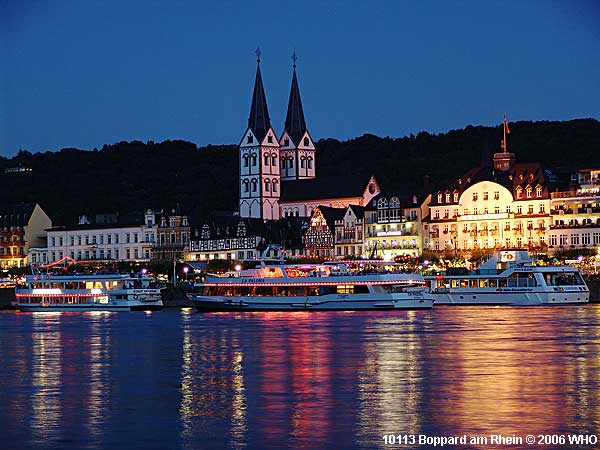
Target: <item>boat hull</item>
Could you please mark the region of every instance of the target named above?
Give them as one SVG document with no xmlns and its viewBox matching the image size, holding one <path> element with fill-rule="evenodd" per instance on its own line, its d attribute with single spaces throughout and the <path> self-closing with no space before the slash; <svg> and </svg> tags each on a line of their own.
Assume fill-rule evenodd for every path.
<svg viewBox="0 0 600 450">
<path fill-rule="evenodd" d="M 39 304 L 16 304 L 16 308 L 22 312 L 89 312 L 93 311 L 116 312 L 141 311 L 155 311 L 162 310 L 163 307 L 162 303 L 150 303 L 146 304 L 139 302 L 141 303 L 127 304 L 119 304 L 109 305 L 71 304 L 54 304 L 47 306 Z"/>
<path fill-rule="evenodd" d="M 496 290 L 488 292 L 476 291 L 468 292 L 463 289 L 458 292 L 431 292 L 436 305 L 499 305 L 522 306 L 559 305 L 563 305 L 584 304 L 589 302 L 589 291 L 563 291 L 553 292 L 517 291 L 518 290 L 497 292 Z"/>
<path fill-rule="evenodd" d="M 348 311 L 371 310 L 393 310 L 430 309 L 433 305 L 433 298 L 429 295 L 401 295 L 389 294 L 375 297 L 366 293 L 363 297 L 359 294 L 349 295 L 328 295 L 316 297 L 272 297 L 268 296 L 260 297 L 226 297 L 216 296 L 212 297 L 197 295 L 191 296 L 191 300 L 198 311 L 213 312 L 236 311 Z"/>
</svg>

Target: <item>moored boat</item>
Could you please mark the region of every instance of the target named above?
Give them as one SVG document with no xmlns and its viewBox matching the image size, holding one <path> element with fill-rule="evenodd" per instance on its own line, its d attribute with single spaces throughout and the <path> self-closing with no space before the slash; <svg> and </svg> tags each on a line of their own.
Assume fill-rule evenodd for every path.
<svg viewBox="0 0 600 450">
<path fill-rule="evenodd" d="M 477 270 L 460 275 L 438 275 L 425 277 L 436 304 L 459 305 L 519 305 L 523 306 L 580 304 L 589 302 L 590 292 L 578 269 L 571 266 L 552 266 L 534 265 L 527 250 L 504 250 L 496 253 L 480 266 Z"/>
<path fill-rule="evenodd" d="M 15 306 L 21 311 L 28 312 L 73 311 L 115 311 L 158 310 L 162 309 L 161 290 L 155 286 L 154 281 L 151 277 L 123 275 L 119 274 L 78 274 L 70 275 L 41 274 L 26 276 L 26 286 L 17 288 L 15 292 L 16 300 Z"/>
<path fill-rule="evenodd" d="M 189 295 L 195 306 L 199 311 L 312 311 L 335 310 L 427 309 L 433 306 L 432 296 L 426 292 L 424 279 L 418 274 L 387 273 L 375 274 L 350 274 L 343 264 L 336 265 L 326 264 L 279 264 L 227 273 L 223 276 L 207 276 L 204 282 L 197 285 L 195 290 L 201 290 Z"/>
</svg>

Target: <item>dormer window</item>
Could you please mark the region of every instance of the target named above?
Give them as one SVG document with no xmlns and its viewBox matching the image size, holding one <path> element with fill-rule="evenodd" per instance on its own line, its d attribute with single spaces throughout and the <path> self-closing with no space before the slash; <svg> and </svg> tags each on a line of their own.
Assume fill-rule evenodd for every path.
<svg viewBox="0 0 600 450">
<path fill-rule="evenodd" d="M 532 188 L 531 186 L 527 186 L 526 190 L 526 194 L 527 198 L 531 198 L 532 196 Z"/>
<path fill-rule="evenodd" d="M 303 141 L 304 145 L 307 146 L 309 145 L 309 141 L 308 137 L 305 137 Z"/>
<path fill-rule="evenodd" d="M 450 201 L 450 193 L 446 193 L 445 196 L 445 200 L 448 204 Z"/>
<path fill-rule="evenodd" d="M 249 134 L 247 137 L 247 143 L 249 144 L 253 143 L 253 136 Z"/>
<path fill-rule="evenodd" d="M 438 194 L 437 197 L 437 199 L 438 203 L 442 203 L 442 194 Z"/>
<path fill-rule="evenodd" d="M 458 192 L 454 192 L 453 195 L 453 200 L 454 202 L 458 202 L 459 196 Z"/>
<path fill-rule="evenodd" d="M 537 186 L 536 189 L 536 197 L 540 198 L 542 195 L 542 188 L 541 186 Z"/>
<path fill-rule="evenodd" d="M 518 198 L 519 200 L 522 196 L 522 191 L 523 189 L 519 186 L 516 191 L 517 200 Z"/>
</svg>

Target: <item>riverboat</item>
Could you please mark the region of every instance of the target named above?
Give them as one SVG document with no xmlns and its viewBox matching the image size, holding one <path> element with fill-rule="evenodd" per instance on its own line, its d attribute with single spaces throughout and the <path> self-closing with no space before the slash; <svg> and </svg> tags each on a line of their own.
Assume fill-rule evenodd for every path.
<svg viewBox="0 0 600 450">
<path fill-rule="evenodd" d="M 430 309 L 433 304 L 433 298 L 426 290 L 425 281 L 420 274 L 395 273 L 355 274 L 349 272 L 344 264 L 333 264 L 293 264 L 263 265 L 254 269 L 239 270 L 227 273 L 223 276 L 207 276 L 204 282 L 195 285 L 194 293 L 188 295 L 199 311 L 312 311 L 335 310 L 381 310 Z"/>
<path fill-rule="evenodd" d="M 16 301 L 15 305 L 20 311 L 29 312 L 74 311 L 115 311 L 158 310 L 162 309 L 161 290 L 155 286 L 153 278 L 144 276 L 135 276 L 120 274 L 75 274 L 71 275 L 46 273 L 26 276 L 26 285 L 15 290 Z"/>
<path fill-rule="evenodd" d="M 519 305 L 523 306 L 583 304 L 589 302 L 590 292 L 578 269 L 574 267 L 565 265 L 558 266 L 536 265 L 526 250 L 507 250 L 497 252 L 474 271 L 463 274 L 425 276 L 436 305 Z"/>
</svg>

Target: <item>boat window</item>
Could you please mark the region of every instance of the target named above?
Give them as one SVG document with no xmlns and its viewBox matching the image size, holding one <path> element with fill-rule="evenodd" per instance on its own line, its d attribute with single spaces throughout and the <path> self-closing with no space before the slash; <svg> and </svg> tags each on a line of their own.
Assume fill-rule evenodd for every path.
<svg viewBox="0 0 600 450">
<path fill-rule="evenodd" d="M 492 288 L 497 288 L 498 286 L 498 280 L 496 279 L 490 279 L 489 282 L 489 287 Z"/>
<path fill-rule="evenodd" d="M 337 294 L 350 294 L 354 293 L 354 285 L 338 285 L 336 291 Z"/>
<path fill-rule="evenodd" d="M 460 288 L 460 284 L 461 280 L 459 279 L 452 279 L 451 282 L 451 288 Z"/>
<path fill-rule="evenodd" d="M 508 284 L 507 287 L 533 287 L 537 286 L 537 283 L 532 272 L 518 272 L 512 274 L 507 280 Z"/>
<path fill-rule="evenodd" d="M 470 288 L 477 288 L 478 286 L 478 280 L 476 279 L 471 279 L 469 284 L 470 284 Z"/>
<path fill-rule="evenodd" d="M 575 285 L 579 286 L 585 284 L 579 272 L 544 272 L 543 275 L 547 285 L 552 286 L 570 286 Z"/>
<path fill-rule="evenodd" d="M 469 280 L 465 279 L 461 279 L 460 282 L 460 288 L 468 288 L 469 284 Z"/>
<path fill-rule="evenodd" d="M 488 286 L 488 280 L 486 279 L 480 279 L 479 282 L 479 287 L 482 288 L 487 288 Z"/>
</svg>

